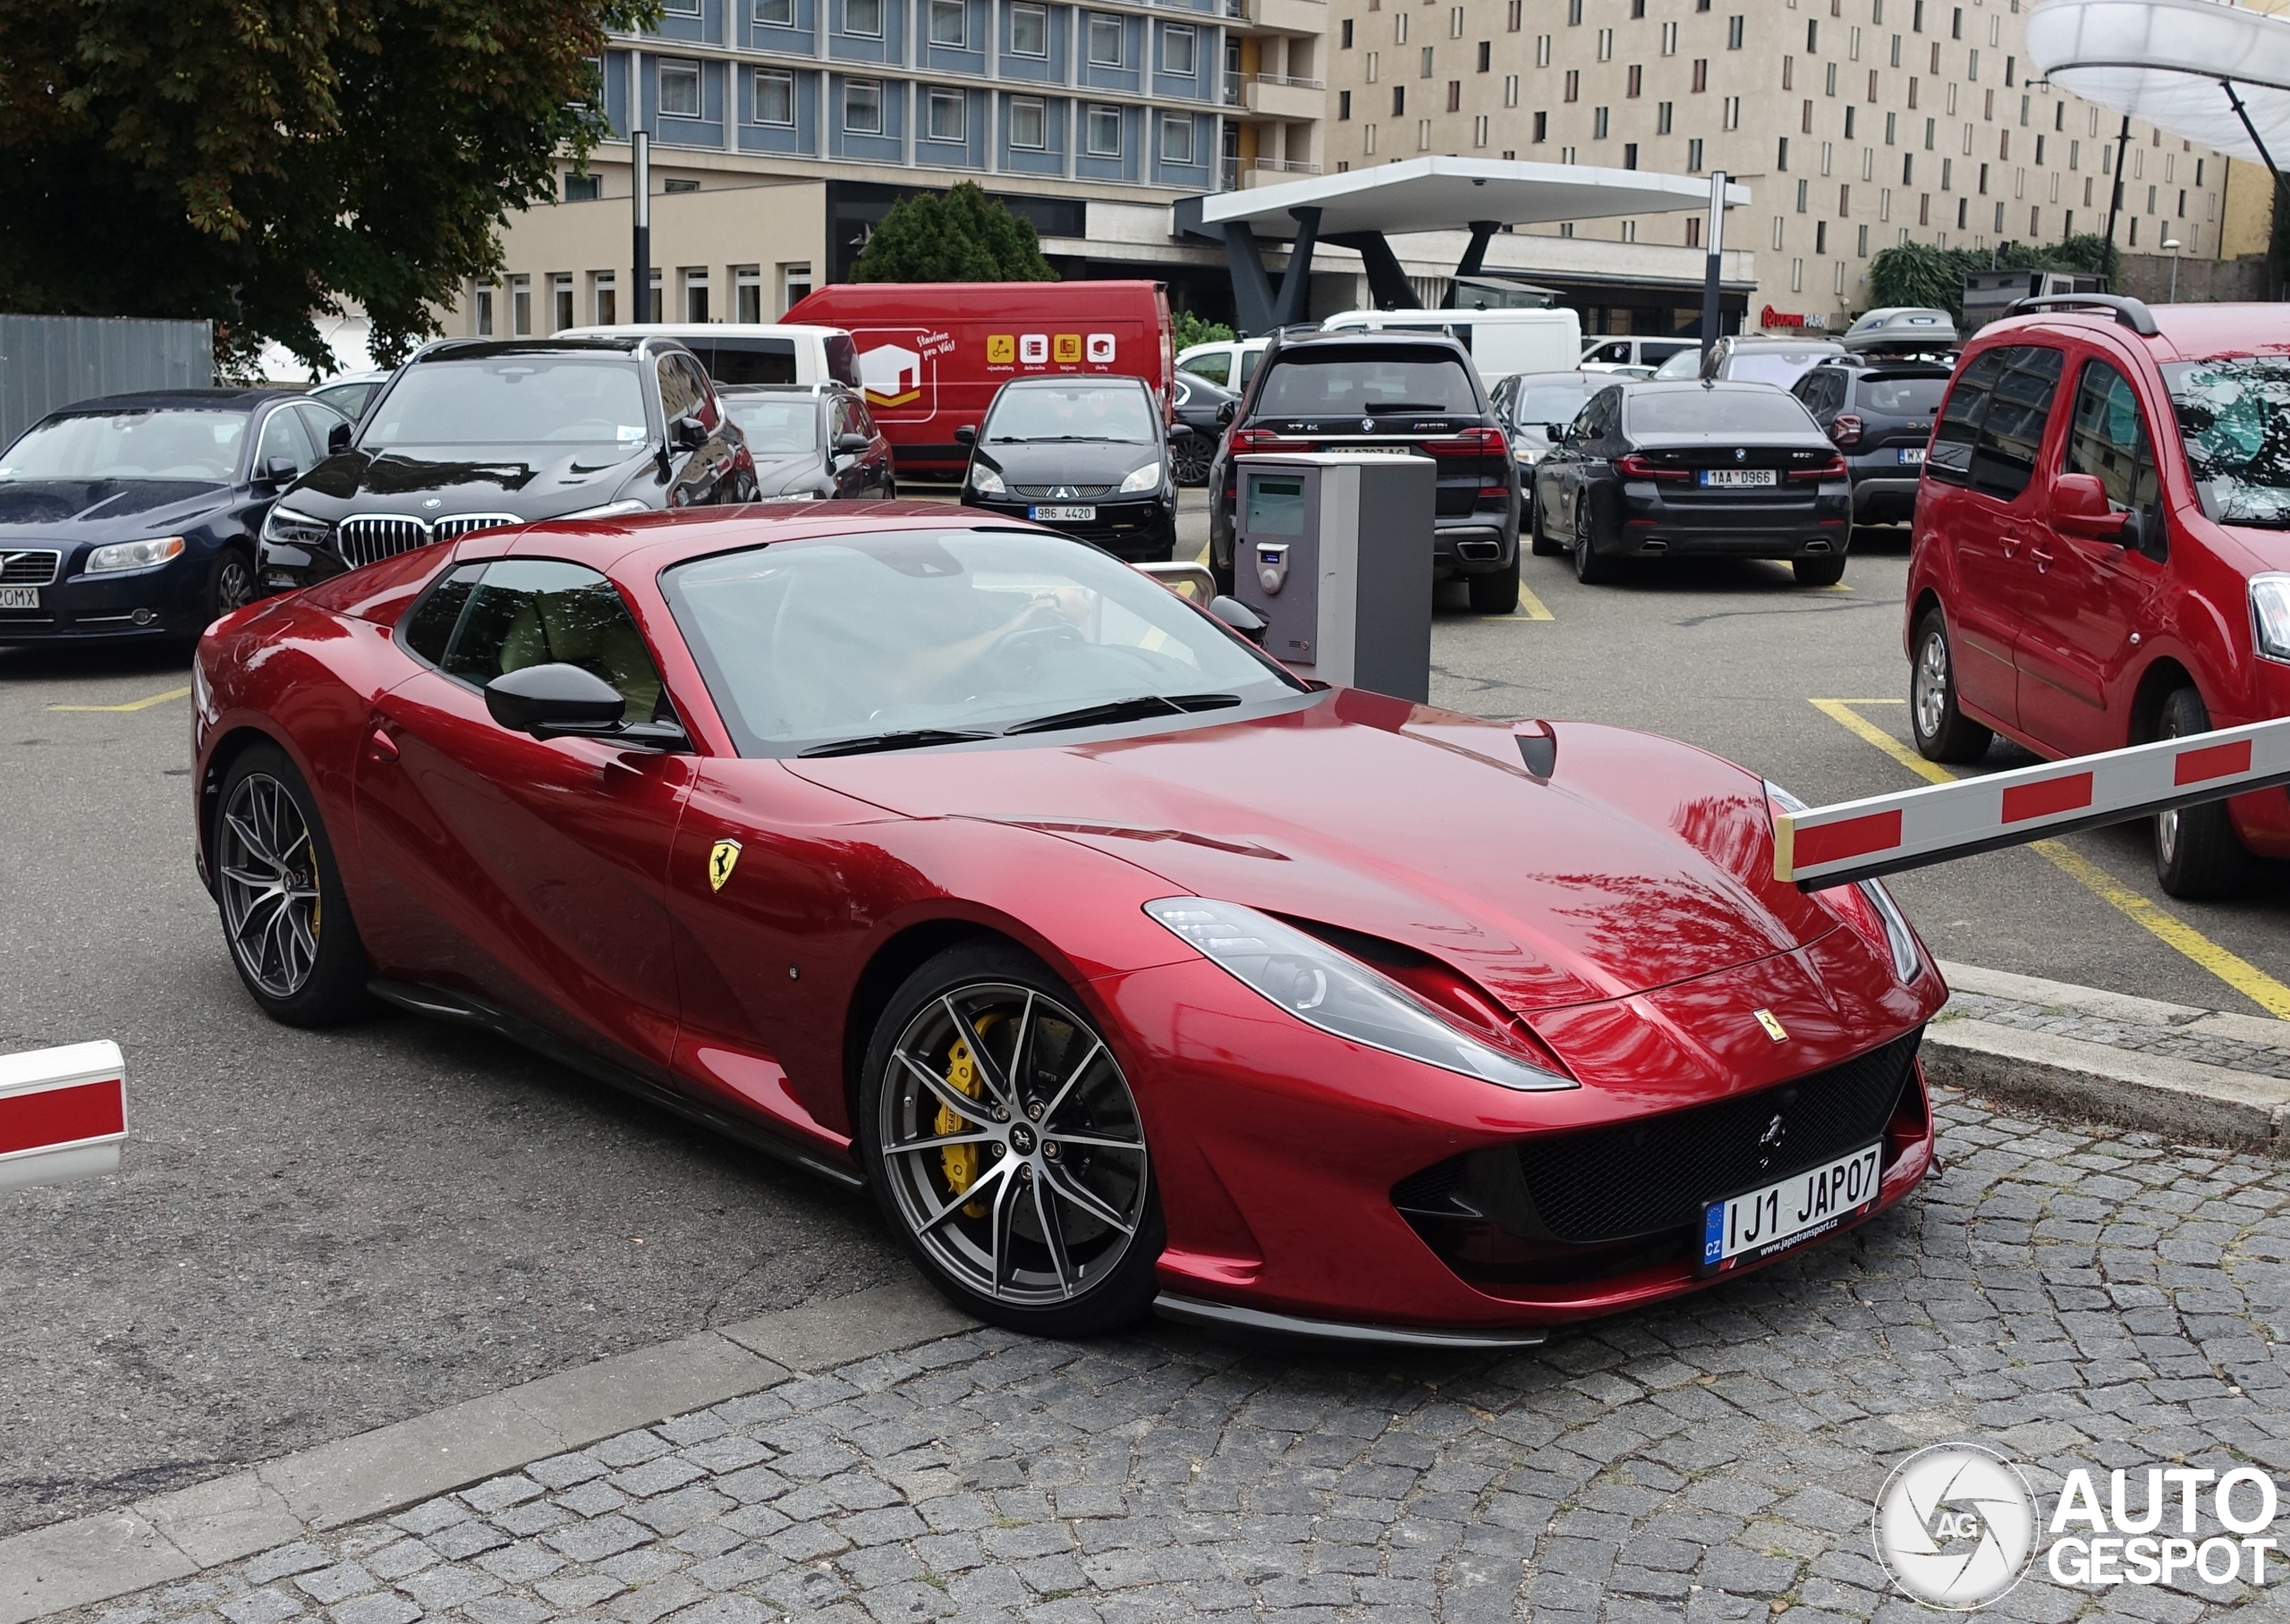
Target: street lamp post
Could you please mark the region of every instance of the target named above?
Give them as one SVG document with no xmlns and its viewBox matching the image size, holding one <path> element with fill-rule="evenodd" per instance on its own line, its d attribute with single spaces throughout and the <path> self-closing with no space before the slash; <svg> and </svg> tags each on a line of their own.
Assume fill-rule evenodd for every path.
<svg viewBox="0 0 2290 1624">
<path fill-rule="evenodd" d="M 2176 304 L 2176 280 L 2182 244 L 2176 238 L 2167 238 L 2160 246 L 2163 250 L 2172 254 L 2170 283 L 2170 289 L 2167 302 Z"/>
<path fill-rule="evenodd" d="M 1706 255 L 1701 328 L 1701 351 L 1705 365 L 1720 335 L 1720 292 L 1723 222 L 1727 174 L 1720 169 L 1712 173 L 1706 232 Z"/>
</svg>

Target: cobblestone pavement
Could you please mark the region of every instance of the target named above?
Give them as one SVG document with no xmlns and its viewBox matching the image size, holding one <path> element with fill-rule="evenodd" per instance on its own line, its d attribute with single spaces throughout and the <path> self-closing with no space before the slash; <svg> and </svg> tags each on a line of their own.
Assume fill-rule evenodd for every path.
<svg viewBox="0 0 2290 1624">
<path fill-rule="evenodd" d="M 2050 1007 L 2028 1001 L 1952 990 L 1946 1012 L 1949 1017 L 1974 1018 L 1996 1024 L 2284 1079 L 2290 1079 L 2290 1047 L 2225 1036 L 2193 1028 L 2209 1011 L 2187 1008 L 2183 1018 L 2161 1024 L 2116 1019 L 2083 1011 Z M 2290 1022 L 2283 1022 L 2286 1038 L 2290 1038 Z"/>
<path fill-rule="evenodd" d="M 1869 1546 L 1869 1506 L 1890 1464 L 1915 1444 L 1963 1437 L 2012 1454 L 2044 1495 L 2069 1466 L 2290 1464 L 2282 1341 L 2290 1309 L 2290 1167 L 2119 1132 L 2037 1123 L 1944 1100 L 1946 1179 L 1857 1234 L 1667 1310 L 1610 1320 L 1523 1355 L 1436 1357 L 1248 1347 L 1173 1327 L 1078 1346 L 977 1332 L 802 1379 L 530 1467 L 403 1513 L 72 1617 L 71 1624 L 535 1624 L 566 1616 L 630 1624 L 752 1624 L 783 1615 L 864 1624 L 940 1618 L 1069 1624 L 1204 1618 L 1408 1620 L 1931 1617 L 1886 1593 Z M 2116 1615 L 2171 1621 L 2283 1608 L 2290 1588 L 2068 1591 L 2035 1574 L 1996 1609 L 2024 1620 Z"/>
</svg>

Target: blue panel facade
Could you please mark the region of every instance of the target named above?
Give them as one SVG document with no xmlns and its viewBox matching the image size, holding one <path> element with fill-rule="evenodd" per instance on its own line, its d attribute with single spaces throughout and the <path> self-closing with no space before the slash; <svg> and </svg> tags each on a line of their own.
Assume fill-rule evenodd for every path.
<svg viewBox="0 0 2290 1624">
<path fill-rule="evenodd" d="M 987 0 L 962 0 L 963 28 L 960 45 L 942 44 L 936 41 L 937 7 L 927 0 L 923 6 L 925 31 L 920 45 L 921 64 L 926 72 L 966 73 L 983 76 L 988 69 L 987 44 L 994 22 Z"/>
<path fill-rule="evenodd" d="M 1013 97 L 1005 96 L 1003 105 L 1003 127 L 998 135 L 1001 167 L 1012 173 L 1057 175 L 1064 173 L 1064 153 L 1069 103 L 1062 97 L 1042 98 L 1042 147 L 1039 148 L 1013 147 L 1009 138 L 1015 112 Z"/>
<path fill-rule="evenodd" d="M 747 48 L 813 55 L 819 10 L 829 0 L 735 0 L 739 7 L 739 43 Z"/>
<path fill-rule="evenodd" d="M 762 124 L 752 76 L 758 70 L 742 69 L 743 86 L 742 122 L 739 134 L 742 150 L 813 156 L 818 155 L 819 96 L 820 73 L 796 69 L 792 72 L 794 124 Z"/>
<path fill-rule="evenodd" d="M 903 0 L 824 0 L 829 10 L 829 55 L 837 61 L 895 65 L 905 63 L 904 34 L 908 9 Z M 853 8 L 872 9 L 880 25 L 879 36 L 853 32 L 852 28 Z"/>
<path fill-rule="evenodd" d="M 1082 54 L 1081 84 L 1085 87 L 1137 93 L 1144 81 L 1145 47 L 1147 40 L 1147 20 L 1105 13 L 1082 13 L 1081 47 Z M 1098 22 L 1109 20 L 1118 24 L 1120 36 L 1120 65 L 1107 65 L 1093 59 Z"/>
<path fill-rule="evenodd" d="M 827 75 L 827 156 L 897 164 L 904 161 L 903 139 L 907 83 L 895 80 L 865 81 L 880 85 L 881 128 L 880 134 L 847 130 L 848 94 L 853 77 L 837 73 Z"/>
</svg>

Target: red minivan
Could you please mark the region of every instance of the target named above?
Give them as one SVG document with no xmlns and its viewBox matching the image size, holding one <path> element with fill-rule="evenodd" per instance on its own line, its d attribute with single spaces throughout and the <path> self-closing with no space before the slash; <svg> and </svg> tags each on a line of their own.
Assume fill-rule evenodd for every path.
<svg viewBox="0 0 2290 1624">
<path fill-rule="evenodd" d="M 1963 353 L 1934 429 L 1917 495 L 1906 607 L 1912 730 L 1921 752 L 1939 762 L 1977 761 L 1997 732 L 2052 758 L 2290 715 L 2290 306 L 2202 304 L 2152 309 L 2131 298 L 2075 295 L 2023 301 L 2025 314 L 1985 326 Z M 2188 898 L 2226 895 L 2243 879 L 2248 856 L 2290 857 L 2290 792 L 2277 787 L 2157 817 L 2156 871 L 2167 893 Z"/>
<path fill-rule="evenodd" d="M 1014 377 L 1066 374 L 1128 376 L 1142 379 L 1166 412 L 1175 372 L 1170 314 L 1164 284 L 1143 281 L 1078 281 L 1063 283 L 835 283 L 818 289 L 790 309 L 784 320 L 843 328 L 854 339 L 868 407 L 890 440 L 901 475 L 961 477 L 971 453 L 954 431 L 980 423 L 997 389 Z"/>
</svg>

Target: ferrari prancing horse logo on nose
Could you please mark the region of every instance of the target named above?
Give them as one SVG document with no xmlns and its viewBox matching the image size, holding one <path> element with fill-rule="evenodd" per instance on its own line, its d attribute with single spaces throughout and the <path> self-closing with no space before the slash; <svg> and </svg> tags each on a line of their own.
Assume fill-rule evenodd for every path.
<svg viewBox="0 0 2290 1624">
<path fill-rule="evenodd" d="M 1776 1043 L 1785 1041 L 1787 1034 L 1782 1024 L 1769 1009 L 1760 1009 L 1754 1011 L 1755 1019 L 1769 1037 Z"/>
<path fill-rule="evenodd" d="M 730 877 L 742 847 L 736 840 L 724 839 L 717 842 L 711 850 L 708 864 L 708 877 L 712 890 L 720 892 Z"/>
</svg>

